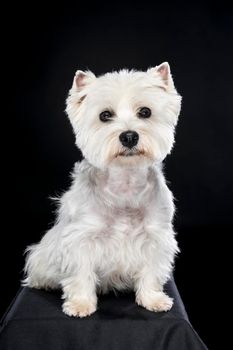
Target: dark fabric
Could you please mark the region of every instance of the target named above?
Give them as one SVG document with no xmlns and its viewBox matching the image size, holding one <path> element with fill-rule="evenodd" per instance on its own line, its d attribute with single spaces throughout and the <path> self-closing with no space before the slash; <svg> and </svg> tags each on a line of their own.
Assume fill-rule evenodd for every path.
<svg viewBox="0 0 233 350">
<path fill-rule="evenodd" d="M 65 316 L 61 309 L 61 296 L 59 292 L 50 292 L 22 287 L 1 321 L 0 336 L 0 350 L 7 350 L 203 350 L 207 349 L 190 324 L 185 310 L 175 284 L 173 280 L 168 282 L 166 289 L 167 293 L 174 298 L 174 307 L 168 312 L 156 313 L 148 311 L 136 305 L 133 293 L 112 293 L 99 297 L 98 311 L 89 317 L 82 319 Z"/>
</svg>

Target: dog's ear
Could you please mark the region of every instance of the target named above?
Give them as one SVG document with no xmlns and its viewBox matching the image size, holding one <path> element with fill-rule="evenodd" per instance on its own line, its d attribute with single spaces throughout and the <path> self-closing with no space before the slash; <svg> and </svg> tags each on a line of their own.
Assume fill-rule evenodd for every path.
<svg viewBox="0 0 233 350">
<path fill-rule="evenodd" d="M 165 62 L 161 64 L 160 65 L 155 67 L 155 70 L 158 72 L 165 83 L 167 86 L 169 82 L 169 79 L 171 79 L 170 67 L 168 63 L 169 62 Z"/>
<path fill-rule="evenodd" d="M 96 78 L 96 76 L 90 71 L 85 71 L 77 70 L 73 80 L 73 84 L 72 87 L 69 91 L 68 97 L 66 101 L 66 111 L 71 121 L 75 116 L 76 116 L 80 106 L 81 106 L 82 101 L 86 98 L 87 92 L 88 94 L 87 88 Z"/>
<path fill-rule="evenodd" d="M 170 70 L 170 66 L 169 66 L 168 62 L 163 62 L 163 63 L 148 70 L 149 72 L 159 74 L 162 79 L 163 83 L 164 83 L 165 87 L 170 88 L 168 87 L 174 88 L 174 85 L 172 77 Z"/>
<path fill-rule="evenodd" d="M 81 70 L 77 70 L 77 71 L 74 78 L 73 85 L 74 88 L 79 91 L 83 90 L 84 88 L 96 79 L 95 75 L 90 71 L 85 71 L 85 72 Z"/>
</svg>

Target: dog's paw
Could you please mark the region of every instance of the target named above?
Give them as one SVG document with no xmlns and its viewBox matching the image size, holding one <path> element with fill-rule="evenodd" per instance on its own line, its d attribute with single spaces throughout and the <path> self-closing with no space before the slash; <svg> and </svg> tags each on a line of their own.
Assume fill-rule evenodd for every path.
<svg viewBox="0 0 233 350">
<path fill-rule="evenodd" d="M 71 316 L 80 317 L 80 318 L 88 316 L 95 312 L 97 308 L 96 302 L 92 302 L 88 300 L 84 299 L 76 299 L 74 300 L 68 300 L 64 302 L 62 308 L 63 308 L 63 312 L 69 316 Z"/>
<path fill-rule="evenodd" d="M 146 308 L 147 310 L 156 312 L 169 311 L 172 307 L 173 303 L 173 299 L 166 295 L 165 293 L 161 292 L 153 292 L 153 297 L 150 293 L 150 295 L 146 297 L 145 294 L 142 298 L 142 296 L 137 296 L 136 300 L 137 304 Z"/>
</svg>

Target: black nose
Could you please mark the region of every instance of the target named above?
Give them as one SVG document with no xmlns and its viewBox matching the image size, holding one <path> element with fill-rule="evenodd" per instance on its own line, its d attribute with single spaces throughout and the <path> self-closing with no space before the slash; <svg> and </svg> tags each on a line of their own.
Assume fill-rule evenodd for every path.
<svg viewBox="0 0 233 350">
<path fill-rule="evenodd" d="M 119 136 L 120 142 L 121 142 L 123 146 L 130 148 L 134 147 L 138 142 L 139 138 L 139 136 L 137 132 L 128 130 L 129 131 L 122 132 Z"/>
</svg>

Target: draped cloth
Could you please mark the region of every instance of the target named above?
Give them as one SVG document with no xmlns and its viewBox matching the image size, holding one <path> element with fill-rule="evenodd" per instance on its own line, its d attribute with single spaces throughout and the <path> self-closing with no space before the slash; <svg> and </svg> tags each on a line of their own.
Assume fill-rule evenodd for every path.
<svg viewBox="0 0 233 350">
<path fill-rule="evenodd" d="M 170 311 L 157 313 L 146 310 L 135 303 L 135 294 L 118 292 L 116 295 L 112 292 L 107 295 L 100 295 L 98 301 L 98 310 L 92 315 L 82 319 L 68 316 L 63 313 L 61 307 L 61 291 L 48 291 L 32 289 L 27 287 L 21 288 L 1 321 L 0 336 L 0 350 L 7 350 L 206 350 L 206 347 L 191 325 L 173 278 L 165 286 L 166 293 L 174 299 L 174 305 Z"/>
</svg>

